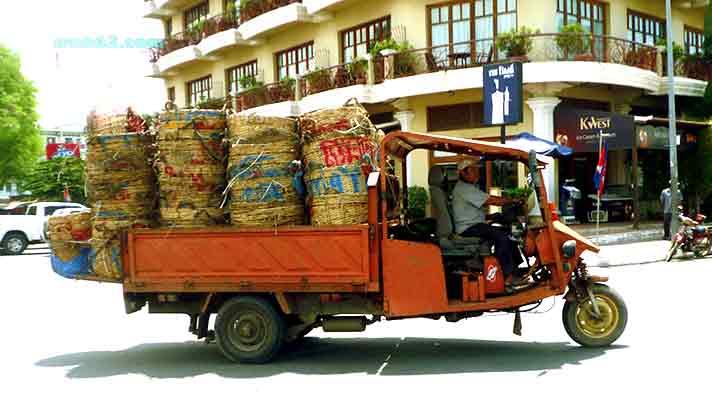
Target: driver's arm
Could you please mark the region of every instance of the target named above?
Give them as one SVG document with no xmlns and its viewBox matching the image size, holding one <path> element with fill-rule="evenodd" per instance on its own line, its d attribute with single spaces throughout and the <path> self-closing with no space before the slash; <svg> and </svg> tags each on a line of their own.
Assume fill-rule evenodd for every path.
<svg viewBox="0 0 712 400">
<path fill-rule="evenodd" d="M 485 202 L 484 205 L 501 206 L 513 204 L 516 202 L 514 199 L 504 198 L 505 197 L 493 196 L 491 194 Z"/>
</svg>

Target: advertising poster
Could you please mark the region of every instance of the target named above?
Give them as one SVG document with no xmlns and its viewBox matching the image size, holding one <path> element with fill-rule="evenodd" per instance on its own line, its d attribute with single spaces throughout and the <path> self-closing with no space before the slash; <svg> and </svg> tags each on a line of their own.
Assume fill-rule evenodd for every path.
<svg viewBox="0 0 712 400">
<path fill-rule="evenodd" d="M 54 143 L 46 145 L 46 154 L 47 160 L 64 157 L 73 157 L 80 158 L 80 151 L 79 144 L 73 143 Z"/>
<path fill-rule="evenodd" d="M 483 93 L 484 113 L 483 117 L 484 125 L 488 126 L 501 125 L 511 125 L 523 122 L 523 108 L 522 65 L 519 61 L 514 63 L 510 63 L 486 65 L 483 68 Z"/>
</svg>

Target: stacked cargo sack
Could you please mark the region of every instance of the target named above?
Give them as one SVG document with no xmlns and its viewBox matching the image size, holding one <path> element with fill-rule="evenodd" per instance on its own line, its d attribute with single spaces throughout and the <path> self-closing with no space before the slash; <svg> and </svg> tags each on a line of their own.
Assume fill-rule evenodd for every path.
<svg viewBox="0 0 712 400">
<path fill-rule="evenodd" d="M 347 104 L 342 107 L 316 111 L 303 115 L 300 119 L 300 128 L 304 142 L 303 155 L 305 162 L 305 180 L 309 196 L 307 201 L 310 212 L 310 218 L 312 226 L 329 225 L 356 224 L 366 223 L 368 216 L 367 191 L 367 177 L 376 167 L 379 138 L 379 133 L 369 119 L 367 111 L 358 103 Z"/>
<path fill-rule="evenodd" d="M 160 196 L 159 212 L 161 225 L 168 227 L 201 227 L 224 223 L 225 219 L 221 205 L 223 192 L 225 188 L 226 153 L 224 143 L 226 124 L 225 112 L 219 111 L 197 110 L 176 110 L 162 113 L 157 137 L 157 155 L 155 164 L 157 173 Z"/>
<path fill-rule="evenodd" d="M 58 274 L 67 278 L 77 278 L 89 276 L 93 274 L 90 261 L 91 249 L 88 245 L 91 237 L 92 225 L 92 211 L 87 211 L 68 215 L 51 217 L 48 221 L 47 236 L 52 253 L 50 257 L 53 270 Z"/>
<path fill-rule="evenodd" d="M 91 116 L 89 123 L 88 153 L 86 162 L 87 194 L 94 213 L 91 239 L 93 272 L 98 276 L 110 280 L 120 280 L 123 275 L 120 254 L 120 234 L 127 229 L 150 226 L 155 207 L 156 194 L 154 173 L 152 169 L 153 147 L 153 137 L 142 118 L 128 109 L 127 114 L 110 116 Z"/>
<path fill-rule="evenodd" d="M 300 144 L 296 120 L 276 117 L 242 116 L 231 115 L 228 119 L 230 148 L 229 157 L 228 174 L 230 197 L 231 222 L 234 226 L 261 228 L 304 224 L 304 199 L 305 191 L 302 180 L 301 162 L 299 160 L 299 148 Z"/>
</svg>

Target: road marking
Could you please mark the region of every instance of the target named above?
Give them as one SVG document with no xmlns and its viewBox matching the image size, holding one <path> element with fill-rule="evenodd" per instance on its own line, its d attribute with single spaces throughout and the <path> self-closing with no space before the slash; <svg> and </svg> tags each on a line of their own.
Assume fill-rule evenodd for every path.
<svg viewBox="0 0 712 400">
<path fill-rule="evenodd" d="M 401 343 L 405 340 L 405 337 L 401 337 L 401 340 L 395 344 L 395 347 L 391 353 L 389 354 L 380 367 L 377 372 L 376 375 L 381 375 L 382 371 L 385 369 L 392 357 L 399 348 Z"/>
</svg>

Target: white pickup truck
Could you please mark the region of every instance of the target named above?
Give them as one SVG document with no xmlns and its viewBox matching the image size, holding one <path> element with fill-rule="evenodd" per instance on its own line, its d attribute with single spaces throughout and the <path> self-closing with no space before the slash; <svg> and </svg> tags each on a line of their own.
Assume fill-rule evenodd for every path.
<svg viewBox="0 0 712 400">
<path fill-rule="evenodd" d="M 18 255 L 23 253 L 29 244 L 42 241 L 43 237 L 44 223 L 56 210 L 68 208 L 77 208 L 86 209 L 86 207 L 78 203 L 60 202 L 37 202 L 28 205 L 24 214 L 18 215 L 14 214 L 8 215 L 0 215 L 0 254 L 13 255 Z"/>
</svg>

